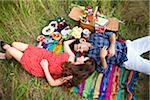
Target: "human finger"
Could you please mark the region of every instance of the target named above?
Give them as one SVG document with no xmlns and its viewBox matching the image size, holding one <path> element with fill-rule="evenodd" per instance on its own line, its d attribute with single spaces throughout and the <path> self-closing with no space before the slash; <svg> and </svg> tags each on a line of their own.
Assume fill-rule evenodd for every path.
<svg viewBox="0 0 150 100">
<path fill-rule="evenodd" d="M 103 46 L 104 49 L 107 49 L 107 46 Z"/>
<path fill-rule="evenodd" d="M 103 46 L 102 48 L 104 51 L 105 47 L 105 46 Z"/>
<path fill-rule="evenodd" d="M 65 81 L 69 80 L 73 78 L 72 74 L 71 76 L 63 77 L 61 79 L 62 82 L 67 82 Z"/>
<path fill-rule="evenodd" d="M 64 77 L 65 80 L 69 80 L 73 78 L 72 74 L 71 76 Z"/>
</svg>

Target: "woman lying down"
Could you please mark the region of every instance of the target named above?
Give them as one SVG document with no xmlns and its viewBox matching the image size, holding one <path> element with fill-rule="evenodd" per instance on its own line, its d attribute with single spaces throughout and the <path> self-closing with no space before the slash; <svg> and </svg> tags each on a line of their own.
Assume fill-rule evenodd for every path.
<svg viewBox="0 0 150 100">
<path fill-rule="evenodd" d="M 64 42 L 64 52 L 60 53 L 62 54 L 57 54 L 51 51 L 41 48 L 39 48 L 30 44 L 26 44 L 19 42 L 13 42 L 12 45 L 10 45 L 5 42 L 1 40 L 0 41 L 0 59 L 8 59 L 13 57 L 15 59 L 19 62 L 20 62 L 24 69 L 31 74 L 37 77 L 46 77 L 46 78 L 48 82 L 51 86 L 57 86 L 62 85 L 68 88 L 71 87 L 75 86 L 79 84 L 85 80 L 88 76 L 90 76 L 95 69 L 96 64 L 94 60 L 88 57 L 86 57 L 82 56 L 75 59 L 75 55 L 74 54 L 71 50 L 69 46 L 74 40 L 69 40 Z"/>
</svg>

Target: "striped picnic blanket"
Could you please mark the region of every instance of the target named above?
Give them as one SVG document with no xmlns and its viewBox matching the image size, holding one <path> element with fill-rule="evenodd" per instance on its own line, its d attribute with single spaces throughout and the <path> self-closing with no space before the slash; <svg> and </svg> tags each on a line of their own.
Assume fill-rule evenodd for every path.
<svg viewBox="0 0 150 100">
<path fill-rule="evenodd" d="M 115 65 L 111 65 L 103 75 L 103 73 L 99 73 L 96 71 L 87 79 L 79 85 L 71 88 L 71 89 L 68 90 L 71 92 L 77 93 L 81 96 L 87 98 L 91 100 L 93 99 L 106 100 L 128 100 L 126 99 L 132 100 L 130 99 L 136 100 L 135 91 L 135 90 L 137 86 L 137 80 L 140 79 L 139 74 L 138 72 L 134 71 L 130 71 L 122 67 Z M 44 35 L 38 37 L 40 41 L 41 42 L 37 42 L 37 45 L 43 48 L 53 51 L 58 54 L 62 52 L 63 52 L 63 47 L 62 42 L 64 38 L 60 39 L 52 40 L 52 37 Z M 56 20 L 60 19 L 65 20 L 60 17 L 58 18 L 56 18 Z M 67 38 L 69 37 L 65 37 L 65 40 L 69 39 Z M 121 40 L 118 42 L 122 42 Z M 58 31 L 60 31 L 59 29 Z"/>
<path fill-rule="evenodd" d="M 74 92 L 79 94 L 81 96 L 90 99 L 96 98 L 100 100 L 123 100 L 131 99 L 136 100 L 136 95 L 135 97 L 134 89 L 136 86 L 136 81 L 139 77 L 138 72 L 134 71 L 130 71 L 122 67 L 120 67 L 116 65 L 113 65 L 108 68 L 108 70 L 103 74 L 104 73 L 99 73 L 96 71 L 87 79 L 82 83 L 81 84 L 70 89 L 69 90 L 70 92 Z M 57 53 L 59 53 L 63 52 L 63 44 L 58 41 L 54 41 L 54 42 L 49 45 L 50 46 L 45 46 L 44 42 L 43 44 L 43 48 L 53 51 Z"/>
</svg>

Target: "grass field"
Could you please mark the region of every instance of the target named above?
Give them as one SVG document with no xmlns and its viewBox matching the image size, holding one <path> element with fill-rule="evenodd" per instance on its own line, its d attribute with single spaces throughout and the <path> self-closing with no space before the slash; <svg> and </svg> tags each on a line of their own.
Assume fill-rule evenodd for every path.
<svg viewBox="0 0 150 100">
<path fill-rule="evenodd" d="M 139 37 L 144 36 L 149 34 L 149 1 L 125 1 L 95 0 L 47 0 L 9 0 L 0 0 L 0 38 L 10 43 L 14 41 L 21 41 L 27 43 L 34 43 L 42 28 L 47 24 L 49 20 L 54 18 L 57 16 L 62 16 L 70 20 L 68 17 L 69 12 L 73 5 L 72 4 L 84 5 L 85 6 L 89 5 L 93 7 L 99 6 L 101 12 L 110 17 L 115 17 L 121 20 L 125 20 L 125 24 L 121 24 L 120 29 L 120 36 L 125 39 L 135 39 Z M 66 91 L 60 87 L 49 87 L 45 79 L 41 78 L 37 78 L 27 73 L 21 66 L 21 65 L 14 60 L 0 60 L 0 99 L 5 100 L 27 100 L 31 99 L 36 100 L 79 100 L 85 98 L 80 98 L 77 94 L 73 94 Z M 149 86 L 148 82 L 149 80 L 147 75 L 141 74 L 143 78 L 140 82 L 140 93 L 137 93 L 139 100 L 148 100 L 149 94 Z M 148 58 L 148 54 L 143 55 Z"/>
</svg>

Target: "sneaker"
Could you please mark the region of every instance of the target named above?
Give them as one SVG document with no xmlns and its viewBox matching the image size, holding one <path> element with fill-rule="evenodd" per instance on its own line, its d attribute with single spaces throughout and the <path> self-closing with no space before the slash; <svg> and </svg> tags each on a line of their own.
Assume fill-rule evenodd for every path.
<svg viewBox="0 0 150 100">
<path fill-rule="evenodd" d="M 2 40 L 0 40 L 0 52 L 4 52 L 3 53 L 7 50 L 3 49 L 3 47 L 6 43 Z"/>
</svg>

